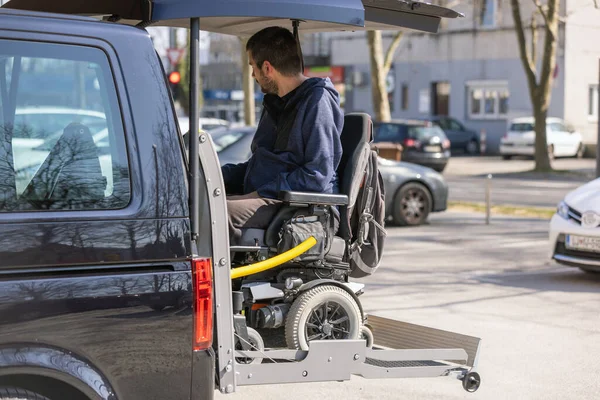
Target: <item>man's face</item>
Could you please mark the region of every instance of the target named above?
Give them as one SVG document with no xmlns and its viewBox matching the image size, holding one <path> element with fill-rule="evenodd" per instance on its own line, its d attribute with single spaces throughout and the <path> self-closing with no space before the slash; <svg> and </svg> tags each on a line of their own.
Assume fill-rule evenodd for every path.
<svg viewBox="0 0 600 400">
<path fill-rule="evenodd" d="M 278 86 L 272 76 L 274 71 L 272 66 L 266 61 L 263 63 L 262 68 L 259 68 L 254 60 L 250 51 L 248 51 L 248 55 L 249 63 L 252 68 L 252 75 L 258 84 L 261 88 L 261 91 L 265 94 L 278 94 Z"/>
</svg>

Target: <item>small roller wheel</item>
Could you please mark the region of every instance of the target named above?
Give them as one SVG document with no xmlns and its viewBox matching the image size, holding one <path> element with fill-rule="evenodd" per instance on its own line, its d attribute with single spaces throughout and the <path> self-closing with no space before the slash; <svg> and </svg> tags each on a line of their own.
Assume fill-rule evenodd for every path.
<svg viewBox="0 0 600 400">
<path fill-rule="evenodd" d="M 257 331 L 252 328 L 248 327 L 247 329 L 248 337 L 248 341 L 250 345 L 252 351 L 264 351 L 265 346 L 263 340 L 261 336 Z M 236 362 L 240 364 L 258 364 L 262 363 L 263 358 L 254 358 L 240 357 L 236 357 Z M 236 350 L 241 350 L 243 349 L 241 341 L 242 339 L 236 336 L 236 342 L 235 346 Z"/>
<path fill-rule="evenodd" d="M 288 347 L 294 349 L 309 350 L 309 342 L 313 340 L 334 340 L 345 339 L 356 340 L 361 336 L 362 316 L 358 305 L 352 296 L 344 290 L 336 286 L 328 285 L 321 285 L 308 290 L 300 295 L 293 303 L 286 319 L 285 334 Z"/>
<path fill-rule="evenodd" d="M 374 336 L 370 328 L 365 325 L 363 325 L 361 329 L 361 338 L 365 339 L 366 341 L 366 347 L 370 349 L 373 346 L 374 342 Z"/>
<path fill-rule="evenodd" d="M 463 387 L 466 391 L 471 393 L 477 391 L 480 386 L 481 382 L 481 378 L 479 374 L 476 372 L 470 372 L 465 375 L 465 376 L 462 381 L 462 383 Z"/>
</svg>

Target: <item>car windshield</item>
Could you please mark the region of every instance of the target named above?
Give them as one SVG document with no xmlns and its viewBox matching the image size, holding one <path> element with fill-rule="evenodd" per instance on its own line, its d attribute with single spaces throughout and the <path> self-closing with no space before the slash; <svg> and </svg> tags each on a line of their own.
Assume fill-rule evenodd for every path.
<svg viewBox="0 0 600 400">
<path fill-rule="evenodd" d="M 513 132 L 526 132 L 533 131 L 534 129 L 534 124 L 530 123 L 512 123 L 509 130 Z"/>
<path fill-rule="evenodd" d="M 228 130 L 224 130 L 222 131 L 217 131 L 212 133 L 211 136 L 214 142 L 215 148 L 218 153 L 237 142 L 246 134 L 242 131 Z"/>
<path fill-rule="evenodd" d="M 442 129 L 438 126 L 411 126 L 408 130 L 408 134 L 409 138 L 417 140 L 424 140 L 433 137 L 438 137 L 443 140 L 446 139 L 446 136 Z"/>
<path fill-rule="evenodd" d="M 446 139 L 446 136 L 441 128 L 437 126 L 412 125 L 395 123 L 379 123 L 374 125 L 375 131 L 374 138 L 374 142 L 402 142 L 407 139 L 424 140 L 435 136 L 440 137 L 442 140 Z"/>
<path fill-rule="evenodd" d="M 407 138 L 407 129 L 406 125 L 391 123 L 375 123 L 374 126 L 374 142 L 401 142 Z"/>
</svg>

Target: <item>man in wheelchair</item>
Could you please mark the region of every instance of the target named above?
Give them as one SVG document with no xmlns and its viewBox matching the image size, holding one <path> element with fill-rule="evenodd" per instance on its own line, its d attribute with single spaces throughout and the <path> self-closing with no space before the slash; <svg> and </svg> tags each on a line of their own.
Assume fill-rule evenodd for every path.
<svg viewBox="0 0 600 400">
<path fill-rule="evenodd" d="M 377 169 L 377 156 L 370 148 L 372 124 L 368 114 L 351 114 L 344 116 L 339 105 L 339 96 L 329 79 L 307 78 L 302 74 L 302 59 L 297 38 L 286 28 L 272 27 L 260 31 L 250 38 L 246 48 L 255 79 L 265 94 L 263 111 L 253 140 L 251 159 L 245 163 L 223 165 L 222 172 L 226 188 L 232 262 L 234 325 L 240 349 L 264 347 L 261 335 L 255 330 L 284 328 L 287 347 L 307 350 L 310 340 L 370 338 L 358 297 L 364 285 L 349 282 L 349 278 L 369 275 L 378 267 L 383 245 L 384 194 L 381 177 Z"/>
<path fill-rule="evenodd" d="M 343 125 L 343 114 L 340 108 L 339 95 L 328 78 L 308 78 L 303 75 L 301 53 L 296 39 L 289 30 L 281 27 L 270 27 L 260 31 L 250 38 L 246 47 L 254 77 L 264 94 L 264 107 L 252 145 L 252 156 L 247 162 L 235 165 L 229 164 L 222 167 L 228 198 L 230 240 L 233 245 L 242 243 L 243 229 L 267 229 L 282 204 L 279 198 L 280 191 L 294 191 L 330 194 L 339 192 L 336 171 L 342 156 L 340 137 Z"/>
</svg>

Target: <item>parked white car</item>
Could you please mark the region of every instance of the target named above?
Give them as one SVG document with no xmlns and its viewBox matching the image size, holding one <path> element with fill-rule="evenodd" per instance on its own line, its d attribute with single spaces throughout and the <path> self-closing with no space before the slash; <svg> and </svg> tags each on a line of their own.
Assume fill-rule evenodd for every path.
<svg viewBox="0 0 600 400">
<path fill-rule="evenodd" d="M 551 258 L 562 264 L 577 267 L 588 272 L 600 272 L 600 177 L 586 184 L 567 194 L 563 201 L 559 205 L 556 213 L 552 218 L 550 224 L 550 250 Z"/>
<path fill-rule="evenodd" d="M 582 135 L 567 124 L 561 118 L 546 118 L 546 126 L 548 150 L 550 157 L 583 157 L 584 149 Z M 500 153 L 504 159 L 509 159 L 513 156 L 534 156 L 535 150 L 535 142 L 534 119 L 533 117 L 516 118 L 510 122 L 506 135 L 501 139 L 500 146 Z"/>
</svg>

